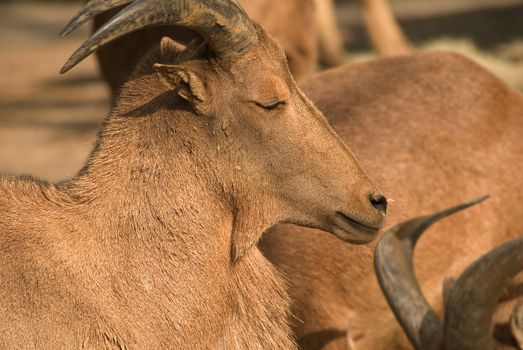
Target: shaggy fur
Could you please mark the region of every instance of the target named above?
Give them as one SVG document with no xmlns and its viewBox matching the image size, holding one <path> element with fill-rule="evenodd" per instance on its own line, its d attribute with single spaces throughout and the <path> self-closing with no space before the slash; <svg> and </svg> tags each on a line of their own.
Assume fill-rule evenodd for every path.
<svg viewBox="0 0 523 350">
<path fill-rule="evenodd" d="M 341 67 L 311 78 L 301 84 L 304 90 L 325 114 L 332 126 L 353 150 L 371 176 L 394 202 L 390 203 L 387 227 L 391 227 L 408 218 L 433 212 L 483 194 L 491 194 L 489 201 L 440 223 L 422 238 L 416 249 L 415 264 L 423 292 L 434 307 L 441 313 L 442 283 L 446 277 L 456 276 L 472 261 L 489 249 L 523 233 L 523 138 L 523 95 L 503 83 L 489 72 L 464 57 L 447 53 L 431 53 Z M 282 225 L 265 234 L 261 247 L 266 256 L 282 270 L 289 279 L 295 319 L 295 330 L 303 349 L 351 349 L 350 342 L 357 350 L 401 349 L 410 348 L 382 295 L 374 275 L 372 261 L 373 245 L 351 247 L 323 232 Z M 507 322 L 510 307 L 496 317 L 499 322 Z"/>
<path fill-rule="evenodd" d="M 291 72 L 296 80 L 314 74 L 320 62 L 323 67 L 333 67 L 341 64 L 344 60 L 343 38 L 337 24 L 333 0 L 238 0 L 252 19 L 257 22 L 283 46 Z M 175 26 L 161 26 L 163 27 L 148 28 L 129 34 L 100 49 L 97 53 L 100 69 L 103 77 L 110 86 L 113 97 L 117 95 L 121 87 L 140 58 L 156 43 L 164 36 L 168 36 L 185 44 L 198 35 L 192 31 Z M 372 44 L 379 54 L 386 56 L 410 53 L 411 48 L 395 18 L 388 0 L 358 0 Z M 98 28 L 110 20 L 122 7 L 95 16 L 94 29 Z"/>
<path fill-rule="evenodd" d="M 124 87 L 120 99 L 100 130 L 96 147 L 84 168 L 73 179 L 53 185 L 28 178 L 0 177 L 0 349 L 296 349 L 289 325 L 289 301 L 283 278 L 255 246 L 264 232 L 276 222 L 289 222 L 327 230 L 344 239 L 361 243 L 371 241 L 384 222 L 384 214 L 370 204 L 369 195 L 377 192 L 352 155 L 319 112 L 296 87 L 286 65 L 283 51 L 257 26 L 259 41 L 243 56 L 219 60 L 204 47 L 191 47 L 181 58 L 165 40 L 161 51 L 155 48 Z M 340 220 L 340 211 L 374 230 Z"/>
<path fill-rule="evenodd" d="M 274 0 L 241 0 L 239 2 L 253 20 L 261 24 L 266 31 L 275 37 L 284 48 L 292 74 L 296 78 L 308 76 L 316 70 L 320 47 L 324 55 L 323 63 L 332 65 L 339 64 L 342 60 L 343 51 L 341 37 L 337 27 L 331 0 L 288 0 L 284 1 Z M 163 27 L 146 28 L 127 35 L 100 49 L 97 54 L 102 75 L 109 85 L 115 97 L 138 61 L 156 43 L 165 35 L 185 44 L 198 35 L 191 30 L 175 26 L 161 26 Z M 98 28 L 110 20 L 122 7 L 105 12 L 94 19 L 94 29 Z M 316 6 L 321 10 L 316 12 Z"/>
</svg>

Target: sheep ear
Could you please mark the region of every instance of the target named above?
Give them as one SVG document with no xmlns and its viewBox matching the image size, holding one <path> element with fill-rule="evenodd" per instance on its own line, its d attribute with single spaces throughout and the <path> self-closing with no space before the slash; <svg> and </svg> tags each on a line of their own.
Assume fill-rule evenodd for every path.
<svg viewBox="0 0 523 350">
<path fill-rule="evenodd" d="M 186 48 L 186 46 L 175 41 L 169 37 L 165 36 L 161 39 L 160 45 L 161 55 L 164 57 L 169 57 L 173 54 L 178 54 L 184 52 Z"/>
<path fill-rule="evenodd" d="M 201 114 L 205 112 L 209 100 L 208 91 L 203 81 L 196 72 L 184 66 L 160 64 L 156 63 L 154 67 L 159 76 L 162 83 L 172 90 L 176 91 L 178 95 L 190 103 L 197 112 Z"/>
</svg>

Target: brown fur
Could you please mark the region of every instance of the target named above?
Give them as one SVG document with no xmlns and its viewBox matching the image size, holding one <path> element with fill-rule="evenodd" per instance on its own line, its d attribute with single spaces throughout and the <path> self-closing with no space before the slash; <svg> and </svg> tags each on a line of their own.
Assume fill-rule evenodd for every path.
<svg viewBox="0 0 523 350">
<path fill-rule="evenodd" d="M 278 4 L 270 0 L 261 1 L 257 0 L 241 0 L 240 3 L 253 20 L 260 23 L 265 30 L 276 38 L 284 48 L 288 59 L 290 68 L 295 78 L 309 75 L 315 71 L 318 59 L 317 24 L 319 20 L 329 21 L 334 17 L 333 13 L 326 10 L 322 16 L 317 18 L 315 10 L 316 1 L 332 1 L 330 0 L 307 0 L 277 1 Z M 127 35 L 100 49 L 97 53 L 101 71 L 104 78 L 110 85 L 113 95 L 117 94 L 121 86 L 140 58 L 156 43 L 164 36 L 168 36 L 178 41 L 188 42 L 197 35 L 188 29 L 172 26 L 162 26 L 164 27 L 147 28 Z M 94 23 L 95 30 L 104 24 L 118 12 L 120 8 L 102 14 L 96 17 Z M 323 29 L 322 38 L 329 36 Z"/>
<path fill-rule="evenodd" d="M 492 195 L 488 201 L 440 223 L 424 236 L 416 249 L 415 264 L 422 288 L 429 301 L 441 313 L 441 291 L 444 278 L 458 275 L 470 262 L 493 247 L 523 232 L 523 138 L 523 96 L 468 59 L 450 53 L 432 53 L 377 61 L 338 68 L 308 79 L 301 84 L 304 90 L 325 114 L 332 126 L 353 150 L 371 176 L 394 202 L 390 203 L 387 226 L 392 226 L 408 218 L 433 212 L 484 194 Z M 357 350 L 402 349 L 410 347 L 387 305 L 377 284 L 372 267 L 373 245 L 361 246 L 348 245 L 325 233 L 282 224 L 265 235 L 261 247 L 267 257 L 283 271 L 289 280 L 295 318 L 295 331 L 304 349 L 349 349 L 348 345 L 351 340 Z"/>
<path fill-rule="evenodd" d="M 52 185 L 29 178 L 0 177 L 0 349 L 295 349 L 288 322 L 289 302 L 283 279 L 255 246 L 264 232 L 275 223 L 286 222 L 320 228 L 345 239 L 362 243 L 373 239 L 376 234 L 339 220 L 336 211 L 342 211 L 368 226 L 383 227 L 384 215 L 370 204 L 368 195 L 377 192 L 354 158 L 310 101 L 297 89 L 285 63 L 283 51 L 257 27 L 259 40 L 244 56 L 219 60 L 204 47 L 191 49 L 181 55 L 166 42 L 147 57 L 123 89 L 122 94 L 98 135 L 97 145 L 85 167 L 73 179 Z M 261 107 L 275 100 L 285 103 L 272 109 Z"/>
<path fill-rule="evenodd" d="M 296 80 L 315 73 L 319 59 L 324 67 L 338 66 L 344 61 L 343 39 L 336 22 L 333 0 L 239 0 L 241 4 L 252 19 L 257 22 L 283 46 L 291 72 Z M 97 54 L 101 72 L 111 89 L 114 98 L 138 61 L 156 43 L 164 36 L 168 36 L 178 41 L 187 43 L 197 35 L 193 31 L 175 26 L 164 26 L 144 29 L 127 35 L 100 49 Z M 387 0 L 359 0 L 366 26 L 375 49 L 383 56 L 410 53 L 410 45 L 398 25 Z M 121 8 L 117 8 L 95 17 L 94 29 L 98 28 L 110 20 Z"/>
</svg>

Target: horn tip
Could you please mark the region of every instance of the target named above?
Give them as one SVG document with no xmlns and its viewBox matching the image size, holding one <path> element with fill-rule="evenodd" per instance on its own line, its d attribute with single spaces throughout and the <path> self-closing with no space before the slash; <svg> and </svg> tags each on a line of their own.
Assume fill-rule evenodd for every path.
<svg viewBox="0 0 523 350">
<path fill-rule="evenodd" d="M 60 74 L 64 74 L 66 73 L 73 68 L 76 64 L 76 62 L 73 62 L 70 58 L 63 66 L 60 70 Z"/>
<path fill-rule="evenodd" d="M 460 204 L 442 211 L 434 216 L 435 219 L 436 217 L 436 221 L 438 221 L 443 218 L 464 210 L 471 207 L 481 203 L 491 197 L 489 196 L 491 195 L 484 195 L 479 197 L 478 197 L 464 202 Z"/>
<path fill-rule="evenodd" d="M 476 198 L 469 201 L 472 205 L 481 203 L 482 202 L 490 198 L 491 196 L 488 194 L 487 194 Z"/>
<path fill-rule="evenodd" d="M 78 12 L 68 23 L 60 33 L 60 37 L 62 38 L 66 36 L 77 29 L 79 27 L 93 17 L 89 15 L 91 15 L 90 12 L 90 7 L 88 6 Z"/>
<path fill-rule="evenodd" d="M 70 34 L 71 30 L 70 30 L 69 26 L 67 26 L 63 28 L 59 35 L 60 38 L 63 38 L 69 34 Z"/>
<path fill-rule="evenodd" d="M 60 33 L 59 37 L 62 38 L 68 35 L 79 27 L 82 23 L 83 22 L 78 22 L 78 17 L 75 17 L 64 27 Z"/>
<path fill-rule="evenodd" d="M 64 65 L 60 71 L 61 75 L 65 73 L 75 66 L 81 62 L 99 47 L 99 45 L 92 45 L 90 41 L 87 41 L 75 52 L 71 55 Z"/>
</svg>

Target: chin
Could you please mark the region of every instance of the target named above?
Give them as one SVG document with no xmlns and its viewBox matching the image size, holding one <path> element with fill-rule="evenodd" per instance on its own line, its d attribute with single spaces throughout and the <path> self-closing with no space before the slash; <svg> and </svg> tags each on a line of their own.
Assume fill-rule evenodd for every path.
<svg viewBox="0 0 523 350">
<path fill-rule="evenodd" d="M 353 244 L 360 244 L 358 245 L 366 244 L 371 242 L 377 238 L 380 230 L 376 229 L 352 230 L 348 230 L 335 227 L 331 233 L 337 237 L 345 242 Z"/>
</svg>

